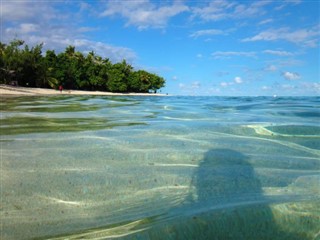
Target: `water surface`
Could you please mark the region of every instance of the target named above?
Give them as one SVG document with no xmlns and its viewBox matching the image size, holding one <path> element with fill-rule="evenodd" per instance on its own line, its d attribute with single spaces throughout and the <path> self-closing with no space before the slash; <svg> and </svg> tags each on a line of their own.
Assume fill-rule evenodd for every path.
<svg viewBox="0 0 320 240">
<path fill-rule="evenodd" d="M 319 98 L 215 97 L 132 97 L 45 96 L 41 97 L 1 97 L 1 203 L 0 207 L 1 221 L 1 239 L 147 239 L 319 239 L 320 213 L 320 125 Z"/>
</svg>

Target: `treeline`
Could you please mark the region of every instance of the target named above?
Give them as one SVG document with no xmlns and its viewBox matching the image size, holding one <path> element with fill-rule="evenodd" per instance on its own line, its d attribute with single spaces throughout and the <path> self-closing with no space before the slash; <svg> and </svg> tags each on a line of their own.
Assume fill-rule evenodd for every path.
<svg viewBox="0 0 320 240">
<path fill-rule="evenodd" d="M 113 64 L 109 59 L 98 56 L 92 51 L 85 55 L 83 53 L 76 51 L 74 46 L 68 46 L 63 53 L 56 54 L 54 50 L 47 50 L 44 56 L 42 53 L 42 43 L 31 48 L 21 40 L 14 40 L 8 44 L 4 44 L 0 42 L 0 83 L 7 84 L 16 83 L 20 86 L 30 87 L 53 88 L 57 89 L 60 85 L 67 89 L 89 90 L 94 91 L 127 92 L 134 92 L 143 93 L 151 91 L 155 92 L 164 86 L 165 80 L 161 77 L 155 74 L 142 70 L 135 71 L 132 66 L 125 61 Z"/>
</svg>

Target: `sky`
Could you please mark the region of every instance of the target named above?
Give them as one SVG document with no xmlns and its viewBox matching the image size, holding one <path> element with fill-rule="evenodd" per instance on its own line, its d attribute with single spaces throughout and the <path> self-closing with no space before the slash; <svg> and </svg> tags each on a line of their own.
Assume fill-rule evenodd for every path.
<svg viewBox="0 0 320 240">
<path fill-rule="evenodd" d="M 53 49 L 58 53 L 62 51 L 69 45 L 75 46 L 77 51 L 87 54 L 90 50 L 105 58 L 109 58 L 114 63 L 126 59 L 136 70 L 143 69 L 157 74 L 166 79 L 166 85 L 160 92 L 175 95 L 245 96 L 320 96 L 319 49 L 320 25 L 320 0 L 247 1 L 215 0 L 211 1 L 179 0 L 128 0 L 90 1 L 70 0 L 60 1 L 0 0 L 1 26 L 1 42 L 8 43 L 14 39 L 23 39 L 29 46 L 44 43 L 43 51 Z"/>
</svg>

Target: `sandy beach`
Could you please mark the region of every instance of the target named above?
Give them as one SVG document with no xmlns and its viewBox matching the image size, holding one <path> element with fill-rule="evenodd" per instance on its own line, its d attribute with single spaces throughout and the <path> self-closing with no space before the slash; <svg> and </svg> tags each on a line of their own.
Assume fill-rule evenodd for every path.
<svg viewBox="0 0 320 240">
<path fill-rule="evenodd" d="M 110 92 L 94 91 L 69 90 L 64 90 L 61 92 L 58 90 L 53 89 L 35 88 L 30 88 L 17 86 L 13 86 L 1 84 L 0 87 L 0 94 L 1 96 L 5 95 L 20 96 L 31 95 L 29 96 L 44 95 L 85 95 L 118 96 L 127 96 L 125 95 L 134 96 L 165 96 L 165 94 L 153 93 L 114 93 Z"/>
</svg>

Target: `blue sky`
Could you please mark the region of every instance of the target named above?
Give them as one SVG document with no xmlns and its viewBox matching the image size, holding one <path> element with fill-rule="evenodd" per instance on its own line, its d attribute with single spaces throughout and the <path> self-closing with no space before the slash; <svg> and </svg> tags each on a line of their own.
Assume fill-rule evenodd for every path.
<svg viewBox="0 0 320 240">
<path fill-rule="evenodd" d="M 102 57 L 107 57 L 114 62 L 125 59 L 136 69 L 144 69 L 158 74 L 166 79 L 166 86 L 161 92 L 176 95 L 245 95 L 249 96 L 264 95 L 319 95 L 320 91 L 319 71 L 320 1 L 302 1 L 298 0 L 284 1 L 230 1 L 226 0 L 214 1 L 176 1 L 166 0 L 160 1 L 144 0 L 78 1 L 74 0 L 56 1 L 1 0 L 1 41 L 6 43 L 15 38 L 23 39 L 30 45 L 44 43 L 44 49 L 54 49 L 58 52 L 63 51 L 66 46 L 73 45 L 79 51 L 86 53 L 92 50 Z"/>
</svg>

